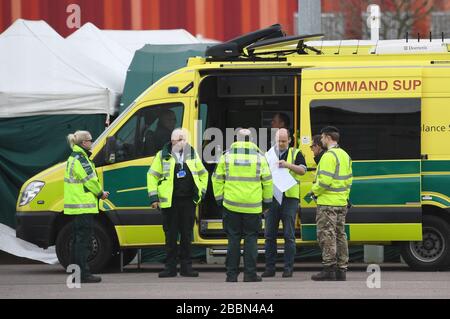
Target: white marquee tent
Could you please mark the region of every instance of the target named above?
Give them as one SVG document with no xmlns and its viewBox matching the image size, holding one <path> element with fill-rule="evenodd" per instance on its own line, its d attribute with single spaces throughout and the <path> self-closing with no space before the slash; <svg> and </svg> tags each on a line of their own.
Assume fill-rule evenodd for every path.
<svg viewBox="0 0 450 319">
<path fill-rule="evenodd" d="M 188 44 L 209 43 L 213 40 L 205 39 L 199 40 L 185 30 L 107 30 L 101 30 L 91 23 L 86 23 L 78 30 L 65 39 L 71 45 L 75 46 L 80 52 L 113 70 L 120 75 L 121 86 L 123 87 L 126 79 L 127 73 L 133 59 L 136 50 L 140 49 L 147 44 L 157 45 L 166 44 L 174 44 L 181 45 Z"/>
<path fill-rule="evenodd" d="M 44 21 L 30 21 L 19 19 L 4 32 L 0 36 L 0 109 L 0 118 L 57 114 L 112 114 L 116 111 L 123 86 L 123 76 L 114 69 L 110 68 L 83 54 L 74 46 L 67 42 Z"/>
<path fill-rule="evenodd" d="M 74 46 L 85 55 L 104 65 L 114 69 L 123 76 L 123 80 L 125 79 L 126 73 L 129 66 L 130 65 L 134 55 L 134 51 L 129 50 L 119 44 L 108 36 L 101 30 L 91 23 L 86 23 L 78 30 L 66 38 L 67 42 Z"/>
</svg>

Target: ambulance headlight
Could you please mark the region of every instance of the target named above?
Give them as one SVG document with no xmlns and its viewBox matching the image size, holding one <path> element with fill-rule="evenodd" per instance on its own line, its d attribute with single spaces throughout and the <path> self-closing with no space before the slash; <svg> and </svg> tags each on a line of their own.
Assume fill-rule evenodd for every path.
<svg viewBox="0 0 450 319">
<path fill-rule="evenodd" d="M 23 206 L 26 205 L 32 201 L 37 195 L 41 190 L 45 184 L 44 182 L 40 181 L 34 181 L 29 184 L 26 187 L 22 194 L 20 201 L 19 206 Z"/>
</svg>

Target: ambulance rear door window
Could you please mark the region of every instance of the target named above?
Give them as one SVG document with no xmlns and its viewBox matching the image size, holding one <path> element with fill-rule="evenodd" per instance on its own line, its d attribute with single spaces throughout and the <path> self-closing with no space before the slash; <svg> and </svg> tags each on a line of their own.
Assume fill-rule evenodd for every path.
<svg viewBox="0 0 450 319">
<path fill-rule="evenodd" d="M 313 100 L 310 104 L 310 110 L 312 134 L 319 134 L 322 127 L 330 125 L 337 127 L 341 133 L 341 140 L 340 145 L 349 152 L 353 160 L 413 159 L 420 159 L 420 141 L 421 102 L 419 98 L 403 98 L 401 99 L 352 99 L 330 100 Z"/>
</svg>

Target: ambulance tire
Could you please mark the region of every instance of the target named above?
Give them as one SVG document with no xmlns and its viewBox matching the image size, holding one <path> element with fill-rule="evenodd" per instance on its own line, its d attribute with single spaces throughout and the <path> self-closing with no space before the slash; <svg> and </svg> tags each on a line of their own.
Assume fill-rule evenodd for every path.
<svg viewBox="0 0 450 319">
<path fill-rule="evenodd" d="M 434 271 L 447 269 L 450 265 L 450 224 L 445 219 L 431 215 L 424 215 L 422 221 L 423 241 L 417 242 L 406 242 L 402 243 L 400 252 L 402 257 L 412 270 L 421 271 Z"/>
<path fill-rule="evenodd" d="M 113 253 L 113 247 L 110 233 L 104 225 L 95 219 L 94 224 L 94 229 L 91 247 L 91 253 L 88 258 L 90 272 L 94 274 L 102 272 L 106 268 L 112 257 Z M 70 253 L 72 242 L 72 223 L 70 222 L 65 225 L 60 231 L 57 236 L 56 243 L 56 254 L 61 265 L 65 268 L 69 265 L 71 260 Z"/>
</svg>

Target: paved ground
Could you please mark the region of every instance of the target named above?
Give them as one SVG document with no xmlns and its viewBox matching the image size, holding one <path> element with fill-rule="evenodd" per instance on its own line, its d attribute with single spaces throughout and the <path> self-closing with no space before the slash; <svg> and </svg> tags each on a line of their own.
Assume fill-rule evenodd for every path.
<svg viewBox="0 0 450 319">
<path fill-rule="evenodd" d="M 348 274 L 348 282 L 312 282 L 309 277 L 321 268 L 316 264 L 298 264 L 293 278 L 283 279 L 280 271 L 276 277 L 267 279 L 259 283 L 225 283 L 224 266 L 212 265 L 196 265 L 200 272 L 200 278 L 190 278 L 180 277 L 165 279 L 158 278 L 158 273 L 161 269 L 161 265 L 145 264 L 139 272 L 134 265 L 127 266 L 125 273 L 116 273 L 102 274 L 103 282 L 99 284 L 82 284 L 81 288 L 69 289 L 66 285 L 67 275 L 59 265 L 52 266 L 40 264 L 16 265 L 0 265 L 0 298 L 143 298 L 204 299 L 215 298 L 228 300 L 246 298 L 254 299 L 329 298 L 450 298 L 450 271 L 442 272 L 413 272 L 401 264 L 387 264 L 381 266 L 381 288 L 367 288 L 367 278 L 372 274 L 367 272 L 366 265 L 352 265 Z M 242 280 L 242 273 L 239 279 Z"/>
</svg>

